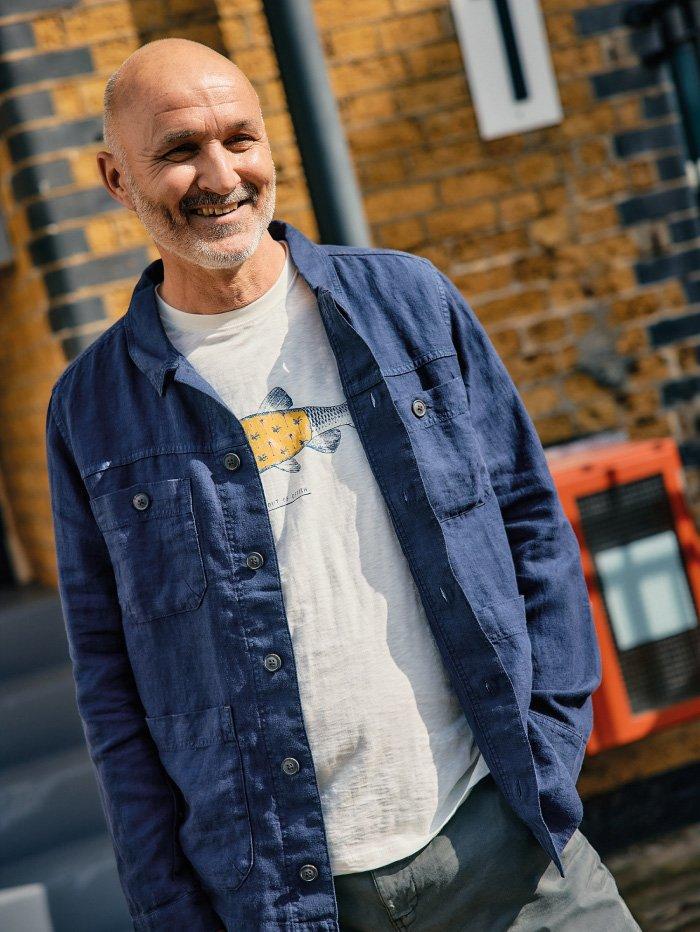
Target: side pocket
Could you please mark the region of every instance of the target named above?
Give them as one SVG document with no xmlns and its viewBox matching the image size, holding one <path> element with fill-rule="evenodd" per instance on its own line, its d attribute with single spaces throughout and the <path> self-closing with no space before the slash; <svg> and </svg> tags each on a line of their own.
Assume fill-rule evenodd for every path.
<svg viewBox="0 0 700 932">
<path fill-rule="evenodd" d="M 253 844 L 250 817 L 241 756 L 231 706 L 223 705 L 177 714 L 145 718 L 159 752 L 159 756 L 174 786 L 175 812 L 178 812 L 177 793 L 181 794 L 183 810 L 177 821 L 177 832 L 182 852 L 196 870 L 205 886 L 235 890 L 245 879 L 253 865 Z"/>
</svg>

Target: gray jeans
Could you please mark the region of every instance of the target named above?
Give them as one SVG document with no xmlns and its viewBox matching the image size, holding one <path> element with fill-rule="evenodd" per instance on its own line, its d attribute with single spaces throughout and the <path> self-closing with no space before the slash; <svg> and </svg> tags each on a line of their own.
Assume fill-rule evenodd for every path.
<svg viewBox="0 0 700 932">
<path fill-rule="evenodd" d="M 586 837 L 577 829 L 561 855 L 566 877 L 562 878 L 529 829 L 512 811 L 489 773 L 476 786 L 441 831 L 417 852 L 380 868 L 333 877 L 342 932 L 378 932 L 412 927 L 412 932 L 493 932 L 508 930 L 519 932 L 640 932 L 640 928 L 621 896 L 615 881 Z"/>
</svg>

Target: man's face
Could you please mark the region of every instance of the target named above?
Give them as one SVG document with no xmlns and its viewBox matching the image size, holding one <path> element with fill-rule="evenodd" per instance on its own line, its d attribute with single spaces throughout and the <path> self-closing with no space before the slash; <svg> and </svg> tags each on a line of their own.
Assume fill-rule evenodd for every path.
<svg viewBox="0 0 700 932">
<path fill-rule="evenodd" d="M 197 86 L 180 91 L 172 87 L 143 107 L 140 115 L 124 131 L 128 164 L 123 165 L 124 184 L 139 219 L 157 245 L 188 262 L 210 269 L 234 268 L 255 252 L 275 213 L 276 173 L 256 95 L 245 81 L 227 75 L 208 75 Z M 214 215 L 212 208 L 229 211 L 224 215 Z"/>
</svg>

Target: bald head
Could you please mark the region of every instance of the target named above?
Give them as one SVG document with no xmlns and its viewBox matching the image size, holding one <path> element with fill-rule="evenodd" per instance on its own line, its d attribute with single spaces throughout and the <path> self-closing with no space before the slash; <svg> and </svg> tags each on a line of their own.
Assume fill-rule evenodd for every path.
<svg viewBox="0 0 700 932">
<path fill-rule="evenodd" d="M 247 76 L 229 59 L 207 46 L 185 38 L 169 37 L 147 43 L 133 52 L 109 78 L 105 86 L 103 108 L 103 138 L 107 147 L 122 165 L 127 162 L 127 147 L 123 129 L 125 117 L 140 114 L 164 87 L 178 85 L 183 88 L 203 75 L 224 75 L 242 85 L 245 93 L 254 95 L 261 120 L 262 115 L 257 94 Z"/>
</svg>

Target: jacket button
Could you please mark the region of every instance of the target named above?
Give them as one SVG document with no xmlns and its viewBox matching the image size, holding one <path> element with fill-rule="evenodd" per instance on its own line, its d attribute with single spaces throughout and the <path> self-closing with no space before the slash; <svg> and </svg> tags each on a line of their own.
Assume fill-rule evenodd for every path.
<svg viewBox="0 0 700 932">
<path fill-rule="evenodd" d="M 418 417 L 424 416 L 427 410 L 427 407 L 425 403 L 422 399 L 416 398 L 412 403 L 412 410 L 414 414 Z"/>
<path fill-rule="evenodd" d="M 133 506 L 138 510 L 143 510 L 147 508 L 150 503 L 150 499 L 148 495 L 143 492 L 139 492 L 133 496 L 132 501 Z"/>
<path fill-rule="evenodd" d="M 280 656 L 275 653 L 271 653 L 264 658 L 264 664 L 267 670 L 273 672 L 277 670 L 281 667 L 282 663 Z"/>
<path fill-rule="evenodd" d="M 241 462 L 240 458 L 235 452 L 230 452 L 225 454 L 223 461 L 225 468 L 229 470 L 233 471 L 239 468 Z"/>
<path fill-rule="evenodd" d="M 488 680 L 484 680 L 483 683 L 483 687 L 486 693 L 487 693 L 491 694 L 492 690 L 490 682 Z"/>
<path fill-rule="evenodd" d="M 299 770 L 299 764 L 297 760 L 292 757 L 288 757 L 283 760 L 282 764 L 282 768 L 285 773 L 289 775 L 296 774 Z"/>
<path fill-rule="evenodd" d="M 262 555 L 258 552 L 252 552 L 246 556 L 246 565 L 251 569 L 258 569 L 264 564 L 264 559 Z"/>
<path fill-rule="evenodd" d="M 315 879 L 318 875 L 318 870 L 314 865 L 310 864 L 304 864 L 300 870 L 300 877 L 305 881 L 311 881 Z"/>
</svg>

